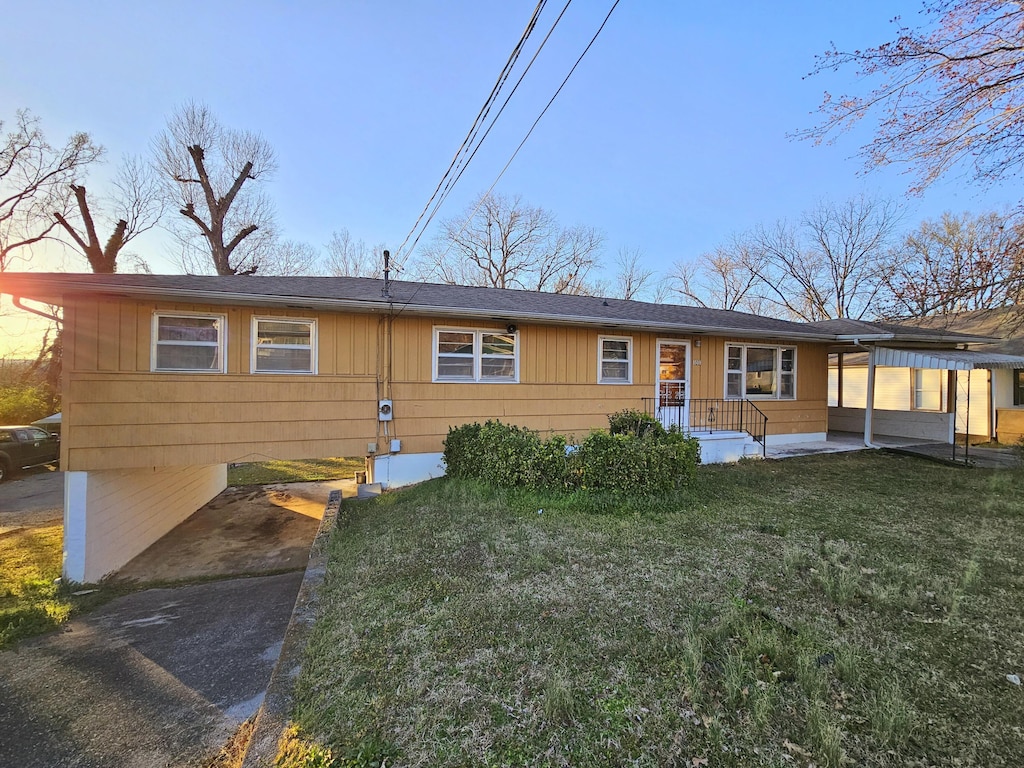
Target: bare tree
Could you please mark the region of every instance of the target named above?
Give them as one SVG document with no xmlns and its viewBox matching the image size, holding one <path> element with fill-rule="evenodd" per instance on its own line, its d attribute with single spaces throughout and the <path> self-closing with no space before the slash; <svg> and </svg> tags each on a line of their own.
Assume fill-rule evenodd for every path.
<svg viewBox="0 0 1024 768">
<path fill-rule="evenodd" d="M 267 179 L 276 168 L 274 153 L 268 142 L 261 136 L 252 132 L 231 130 L 222 127 L 206 106 L 188 102 L 170 117 L 167 128 L 155 142 L 156 163 L 165 178 L 166 188 L 185 220 L 195 226 L 190 233 L 176 231 L 183 250 L 183 260 L 195 261 L 196 239 L 189 234 L 198 233 L 218 275 L 252 274 L 260 269 L 266 254 L 264 249 L 273 243 L 273 237 L 254 237 L 255 233 L 273 228 L 273 208 L 256 185 Z"/>
<path fill-rule="evenodd" d="M 944 315 L 955 316 L 963 312 L 1008 306 L 1024 302 L 1024 224 L 995 213 L 973 216 L 946 212 L 937 220 L 926 220 L 914 231 L 908 234 L 901 246 L 893 251 L 891 274 L 888 279 L 891 301 L 884 311 L 887 316 L 898 318 Z"/>
<path fill-rule="evenodd" d="M 795 135 L 820 142 L 846 130 L 869 115 L 879 116 L 875 138 L 860 150 L 869 167 L 905 162 L 918 178 L 912 191 L 920 191 L 962 161 L 972 164 L 975 180 L 992 181 L 1015 176 L 1024 164 L 1024 7 L 1018 0 L 925 0 L 922 12 L 927 23 L 918 29 L 900 26 L 893 40 L 864 50 L 840 51 L 834 47 L 821 56 L 812 74 L 853 66 L 861 77 L 880 83 L 865 96 L 847 95 L 836 98 L 827 93 L 819 110 L 825 117 L 821 125 Z"/>
<path fill-rule="evenodd" d="M 379 244 L 371 248 L 362 240 L 354 240 L 346 228 L 333 232 L 326 246 L 327 251 L 326 266 L 328 273 L 335 276 L 368 277 L 379 277 L 382 273 L 384 243 Z"/>
<path fill-rule="evenodd" d="M 475 285 L 568 293 L 589 293 L 588 278 L 598 265 L 604 237 L 595 229 L 581 226 L 561 228 L 552 212 L 526 204 L 519 198 L 488 193 L 471 206 L 464 217 L 443 222 L 441 231 L 417 266 L 423 279 L 436 279 L 449 284 Z"/>
<path fill-rule="evenodd" d="M 39 119 L 24 110 L 17 112 L 13 129 L 0 137 L 0 271 L 6 270 L 19 251 L 49 238 L 57 223 L 53 216 L 54 211 L 68 212 L 71 201 L 70 184 L 103 154 L 102 147 L 95 145 L 87 133 L 76 133 L 61 147 L 50 146 L 39 126 Z"/>
<path fill-rule="evenodd" d="M 309 243 L 292 240 L 279 240 L 270 249 L 265 260 L 260 267 L 260 274 L 283 276 L 312 275 L 323 273 L 320 250 Z"/>
<path fill-rule="evenodd" d="M 86 187 L 81 184 L 70 184 L 76 202 L 80 223 L 77 227 L 61 211 L 54 211 L 53 215 L 86 258 L 94 273 L 113 273 L 117 271 L 119 256 L 126 245 L 140 234 L 154 227 L 164 213 L 164 204 L 159 185 L 150 167 L 139 158 L 128 157 L 122 163 L 112 183 L 114 191 L 108 200 L 101 201 L 99 215 L 110 220 L 111 234 L 103 245 L 98 234 L 92 207 L 89 202 Z M 139 257 L 133 256 L 134 261 L 139 261 Z"/>
<path fill-rule="evenodd" d="M 644 267 L 642 263 L 643 253 L 638 249 L 620 248 L 615 259 L 616 268 L 615 283 L 617 297 L 627 300 L 637 299 L 649 289 L 654 275 L 654 270 Z"/>
<path fill-rule="evenodd" d="M 799 228 L 793 228 L 781 221 L 771 228 L 758 228 L 754 234 L 755 247 L 761 252 L 755 272 L 764 297 L 797 319 L 812 321 L 836 318 L 859 319 L 878 311 L 879 293 L 886 285 L 887 254 L 903 214 L 899 205 L 887 200 L 858 196 L 840 204 L 823 201 L 805 214 Z"/>
<path fill-rule="evenodd" d="M 781 316 L 807 321 L 835 318 L 861 318 L 878 312 L 890 265 L 887 256 L 903 213 L 900 206 L 890 201 L 859 196 L 840 204 L 822 202 L 804 214 L 799 226 L 781 220 L 769 226 L 759 226 L 691 262 L 676 263 L 671 279 L 673 290 L 686 301 L 703 306 Z"/>
<path fill-rule="evenodd" d="M 758 275 L 761 269 L 759 262 L 760 253 L 748 235 L 733 236 L 729 243 L 703 254 L 694 261 L 675 263 L 667 281 L 668 290 L 685 303 L 689 303 L 704 307 L 732 310 L 749 311 L 749 304 L 754 298 L 760 279 Z"/>
</svg>

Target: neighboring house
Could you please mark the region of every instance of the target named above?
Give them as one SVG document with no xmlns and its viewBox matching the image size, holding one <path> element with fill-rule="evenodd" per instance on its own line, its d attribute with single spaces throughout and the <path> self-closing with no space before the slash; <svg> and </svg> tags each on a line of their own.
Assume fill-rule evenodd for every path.
<svg viewBox="0 0 1024 768">
<path fill-rule="evenodd" d="M 1024 433 L 1024 339 L 993 339 L 1020 330 L 1024 316 L 1016 307 L 964 314 L 955 319 L 931 318 L 916 320 L 914 325 L 837 320 L 811 324 L 820 329 L 834 331 L 847 345 L 832 348 L 829 360 L 829 425 L 831 429 L 861 431 L 868 433 L 951 442 L 966 435 L 972 441 L 1016 442 Z M 870 396 L 873 408 L 866 408 Z"/>
<path fill-rule="evenodd" d="M 645 409 L 699 437 L 705 461 L 734 459 L 774 444 L 825 439 L 828 426 L 828 352 L 843 341 L 834 329 L 729 311 L 533 292 L 348 278 L 3 273 L 0 292 L 64 307 L 62 467 L 65 471 L 65 575 L 75 581 L 93 581 L 117 569 L 223 489 L 228 462 L 365 455 L 370 480 L 392 487 L 442 474 L 443 441 L 450 427 L 495 418 L 539 431 L 580 437 L 607 424 L 607 415 L 624 408 Z"/>
</svg>

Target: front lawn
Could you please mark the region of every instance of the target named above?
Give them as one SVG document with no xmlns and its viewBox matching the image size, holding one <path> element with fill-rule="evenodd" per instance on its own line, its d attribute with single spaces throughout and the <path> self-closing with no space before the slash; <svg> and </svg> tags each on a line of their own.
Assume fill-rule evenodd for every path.
<svg viewBox="0 0 1024 768">
<path fill-rule="evenodd" d="M 229 465 L 227 474 L 228 486 L 259 484 L 324 481 L 342 478 L 351 479 L 356 471 L 365 470 L 365 461 L 361 458 L 329 458 L 327 459 L 293 460 L 277 460 Z"/>
<path fill-rule="evenodd" d="M 339 766 L 595 766 L 1024 765 L 1024 690 L 1006 676 L 1024 676 L 1023 473 L 949 468 L 909 457 L 862 453 L 701 468 L 689 490 L 656 500 L 504 491 L 444 479 L 346 507 L 348 519 L 334 534 L 323 602 L 300 679 L 295 718 L 304 737 L 317 741 L 315 764 L 326 764 L 325 747 Z"/>
</svg>

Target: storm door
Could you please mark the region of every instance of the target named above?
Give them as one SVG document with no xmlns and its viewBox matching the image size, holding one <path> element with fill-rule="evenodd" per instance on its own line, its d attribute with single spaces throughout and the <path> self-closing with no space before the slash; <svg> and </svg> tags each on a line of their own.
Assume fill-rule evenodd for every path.
<svg viewBox="0 0 1024 768">
<path fill-rule="evenodd" d="M 656 401 L 656 416 L 666 428 L 676 426 L 683 432 L 689 431 L 688 411 L 689 405 L 688 373 L 689 369 L 689 343 L 677 341 L 658 341 L 658 385 Z"/>
</svg>

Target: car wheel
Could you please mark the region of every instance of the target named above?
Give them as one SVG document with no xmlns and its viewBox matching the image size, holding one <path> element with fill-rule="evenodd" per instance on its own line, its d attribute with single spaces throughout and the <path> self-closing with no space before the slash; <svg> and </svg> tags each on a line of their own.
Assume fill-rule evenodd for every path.
<svg viewBox="0 0 1024 768">
<path fill-rule="evenodd" d="M 0 459 L 0 483 L 9 478 L 10 474 L 10 469 L 8 464 L 6 460 Z"/>
</svg>

